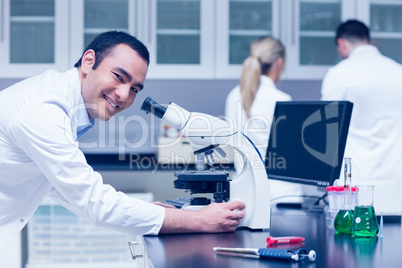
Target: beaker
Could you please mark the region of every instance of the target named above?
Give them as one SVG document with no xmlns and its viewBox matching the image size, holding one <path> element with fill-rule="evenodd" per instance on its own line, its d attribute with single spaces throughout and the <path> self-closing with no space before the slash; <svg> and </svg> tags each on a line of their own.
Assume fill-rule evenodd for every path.
<svg viewBox="0 0 402 268">
<path fill-rule="evenodd" d="M 354 210 L 352 223 L 351 230 L 351 234 L 355 236 L 362 237 L 372 237 L 377 235 L 378 231 L 378 226 L 374 208 L 373 204 L 374 194 L 374 185 L 357 185 L 358 191 L 358 198 L 357 205 Z"/>
</svg>

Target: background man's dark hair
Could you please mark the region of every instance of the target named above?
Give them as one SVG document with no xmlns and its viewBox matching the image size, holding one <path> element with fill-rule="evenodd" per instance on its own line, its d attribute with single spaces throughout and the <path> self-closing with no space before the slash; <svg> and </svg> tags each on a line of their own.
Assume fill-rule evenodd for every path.
<svg viewBox="0 0 402 268">
<path fill-rule="evenodd" d="M 338 38 L 340 38 L 345 39 L 353 44 L 357 42 L 364 42 L 371 43 L 370 32 L 367 26 L 363 23 L 357 20 L 349 20 L 341 24 L 338 27 L 336 34 L 335 43 Z"/>
<path fill-rule="evenodd" d="M 120 44 L 124 44 L 129 46 L 138 53 L 139 56 L 149 64 L 149 53 L 147 49 L 144 44 L 134 37 L 124 32 L 118 31 L 111 31 L 102 33 L 95 38 L 85 49 L 83 55 L 87 50 L 91 49 L 95 51 L 95 61 L 93 69 L 96 69 L 98 65 L 102 62 L 105 57 L 108 56 L 112 49 L 116 46 Z M 82 55 L 81 58 L 75 63 L 74 67 L 78 68 L 80 65 L 81 67 Z"/>
</svg>

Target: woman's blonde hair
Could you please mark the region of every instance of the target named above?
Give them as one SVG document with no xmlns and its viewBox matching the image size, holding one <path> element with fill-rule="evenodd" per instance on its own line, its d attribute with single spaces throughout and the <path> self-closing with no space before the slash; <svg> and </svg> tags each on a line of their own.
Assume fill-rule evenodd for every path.
<svg viewBox="0 0 402 268">
<path fill-rule="evenodd" d="M 285 49 L 282 43 L 278 40 L 270 36 L 267 36 L 259 38 L 252 43 L 250 49 L 250 56 L 244 60 L 242 74 L 240 82 L 240 88 L 243 106 L 248 118 L 250 116 L 250 110 L 260 84 L 260 76 L 263 74 L 267 74 L 274 62 L 279 58 L 285 59 Z"/>
</svg>

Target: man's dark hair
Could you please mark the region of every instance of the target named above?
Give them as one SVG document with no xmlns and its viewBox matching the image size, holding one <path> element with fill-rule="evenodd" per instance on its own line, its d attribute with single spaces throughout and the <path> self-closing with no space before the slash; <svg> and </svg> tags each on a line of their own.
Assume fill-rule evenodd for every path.
<svg viewBox="0 0 402 268">
<path fill-rule="evenodd" d="M 91 49 L 95 51 L 95 62 L 92 69 L 96 69 L 106 56 L 108 56 L 114 47 L 120 44 L 124 44 L 130 46 L 133 50 L 137 52 L 140 57 L 147 62 L 147 65 L 149 65 L 149 53 L 147 49 L 143 43 L 134 37 L 124 32 L 118 31 L 109 31 L 100 34 L 88 45 L 84 51 L 83 56 L 87 50 Z M 75 63 L 74 67 L 78 68 L 80 65 L 81 67 L 82 55 L 81 58 Z"/>
<path fill-rule="evenodd" d="M 371 41 L 369 28 L 363 23 L 357 20 L 349 20 L 345 22 L 340 24 L 337 29 L 335 41 L 339 38 L 345 39 L 353 44 L 357 42 L 365 42 L 370 43 Z"/>
</svg>

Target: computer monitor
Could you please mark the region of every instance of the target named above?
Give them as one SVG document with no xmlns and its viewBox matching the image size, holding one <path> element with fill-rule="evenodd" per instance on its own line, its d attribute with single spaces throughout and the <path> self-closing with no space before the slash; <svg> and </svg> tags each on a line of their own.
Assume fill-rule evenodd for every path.
<svg viewBox="0 0 402 268">
<path fill-rule="evenodd" d="M 341 170 L 345 147 L 353 105 L 350 101 L 292 101 L 290 102 L 277 102 L 275 108 L 271 131 L 269 139 L 266 157 L 266 169 L 269 179 L 279 180 L 304 184 L 315 185 L 323 188 L 333 184 L 334 180 L 339 178 Z"/>
</svg>

